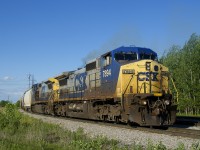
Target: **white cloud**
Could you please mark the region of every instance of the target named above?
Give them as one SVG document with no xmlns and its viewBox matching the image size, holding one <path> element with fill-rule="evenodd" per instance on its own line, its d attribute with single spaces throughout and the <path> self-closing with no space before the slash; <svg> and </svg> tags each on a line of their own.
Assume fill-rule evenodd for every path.
<svg viewBox="0 0 200 150">
<path fill-rule="evenodd" d="M 12 80 L 15 78 L 8 76 L 7 76 L 3 77 L 4 82 L 5 81 Z"/>
</svg>

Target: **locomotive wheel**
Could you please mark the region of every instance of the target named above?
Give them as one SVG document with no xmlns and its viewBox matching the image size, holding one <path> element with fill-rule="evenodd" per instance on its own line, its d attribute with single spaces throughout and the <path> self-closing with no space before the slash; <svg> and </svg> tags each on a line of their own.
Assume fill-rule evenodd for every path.
<svg viewBox="0 0 200 150">
<path fill-rule="evenodd" d="M 119 116 L 115 116 L 115 123 L 118 124 L 120 123 L 119 118 Z"/>
<path fill-rule="evenodd" d="M 108 116 L 107 115 L 103 115 L 103 122 L 107 122 L 108 120 Z"/>
</svg>

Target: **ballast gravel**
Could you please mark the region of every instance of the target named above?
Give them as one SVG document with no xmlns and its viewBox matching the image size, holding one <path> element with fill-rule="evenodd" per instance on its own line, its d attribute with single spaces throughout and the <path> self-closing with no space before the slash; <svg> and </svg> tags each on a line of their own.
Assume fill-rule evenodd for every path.
<svg viewBox="0 0 200 150">
<path fill-rule="evenodd" d="M 179 144 L 184 144 L 186 150 L 187 149 L 192 149 L 192 144 L 200 143 L 200 139 L 195 139 L 187 138 L 176 136 L 172 136 L 164 134 L 151 133 L 143 131 L 134 130 L 110 126 L 106 126 L 95 124 L 88 123 L 77 121 L 67 120 L 56 118 L 45 116 L 23 112 L 24 113 L 28 115 L 37 119 L 41 119 L 44 122 L 50 123 L 57 124 L 63 128 L 71 131 L 75 131 L 79 128 L 83 128 L 84 132 L 85 133 L 89 136 L 91 137 L 102 136 L 109 138 L 107 139 L 112 139 L 117 140 L 121 142 L 121 144 L 129 145 L 134 144 L 139 144 L 145 146 L 147 145 L 150 140 L 154 145 L 161 143 L 159 142 L 162 142 L 167 148 L 168 149 L 173 149 L 178 148 Z M 196 131 L 199 132 L 199 130 Z"/>
</svg>

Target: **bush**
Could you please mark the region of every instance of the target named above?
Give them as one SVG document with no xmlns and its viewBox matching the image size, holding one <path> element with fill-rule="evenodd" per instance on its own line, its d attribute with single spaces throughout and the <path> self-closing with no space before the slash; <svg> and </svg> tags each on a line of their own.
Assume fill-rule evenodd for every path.
<svg viewBox="0 0 200 150">
<path fill-rule="evenodd" d="M 154 143 L 150 140 L 149 139 L 147 146 L 147 150 L 167 150 L 166 146 L 164 145 L 163 144 L 161 141 L 157 144 L 152 144 Z"/>
<path fill-rule="evenodd" d="M 18 128 L 19 128 L 20 124 L 21 115 L 18 111 L 15 105 L 10 103 L 8 103 L 3 110 L 0 115 L 0 127 L 1 129 L 5 129 L 6 131 L 6 129 L 12 133 L 15 133 Z"/>
<path fill-rule="evenodd" d="M 15 104 L 17 108 L 20 108 L 20 100 L 18 100 Z"/>
<path fill-rule="evenodd" d="M 11 102 L 7 100 L 1 100 L 0 103 L 0 107 L 5 107 L 7 103 L 8 104 Z"/>
</svg>

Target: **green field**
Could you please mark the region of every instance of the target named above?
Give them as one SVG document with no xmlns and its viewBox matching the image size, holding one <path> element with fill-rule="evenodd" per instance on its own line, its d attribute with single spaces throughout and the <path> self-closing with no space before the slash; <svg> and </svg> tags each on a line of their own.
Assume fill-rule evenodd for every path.
<svg viewBox="0 0 200 150">
<path fill-rule="evenodd" d="M 150 141 L 146 147 L 139 145 L 123 145 L 119 142 L 115 140 L 109 140 L 106 138 L 101 136 L 94 138 L 90 138 L 84 133 L 83 129 L 79 128 L 76 132 L 67 131 L 56 125 L 45 123 L 40 120 L 35 119 L 22 114 L 18 110 L 13 104 L 7 104 L 5 108 L 0 110 L 0 150 L 59 150 L 97 150 L 112 149 L 114 150 L 123 149 L 144 150 L 142 149 L 155 150 L 167 150 L 166 146 L 161 143 L 154 145 Z M 180 150 L 184 149 L 184 145 L 180 145 L 174 149 Z M 199 145 L 194 145 L 192 149 L 195 150 L 199 149 L 200 147 Z"/>
</svg>

